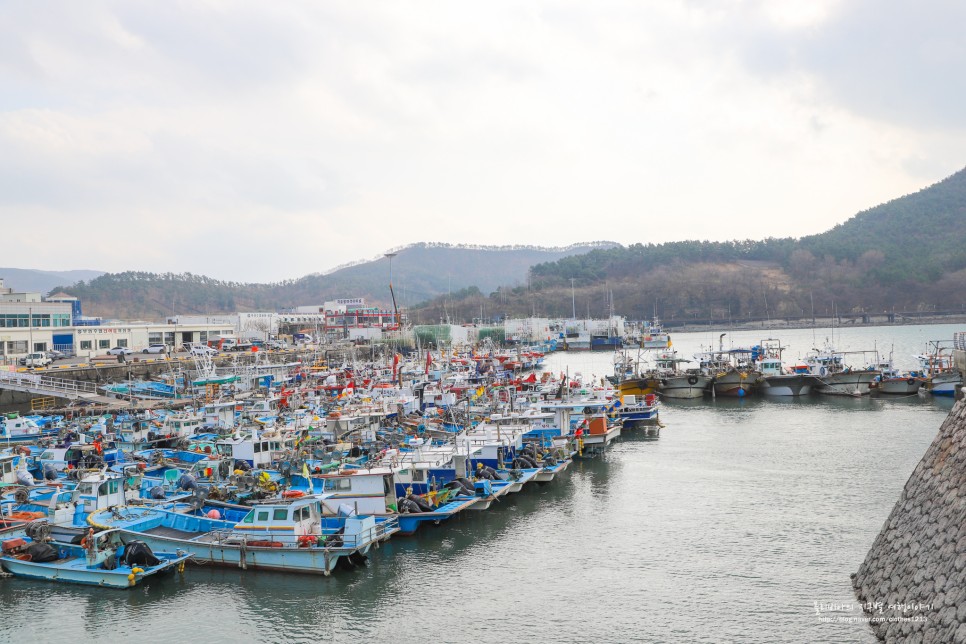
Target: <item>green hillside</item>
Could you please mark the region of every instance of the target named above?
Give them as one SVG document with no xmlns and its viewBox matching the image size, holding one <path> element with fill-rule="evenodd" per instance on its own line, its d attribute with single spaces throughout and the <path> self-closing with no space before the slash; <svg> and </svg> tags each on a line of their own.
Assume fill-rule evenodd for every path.
<svg viewBox="0 0 966 644">
<path fill-rule="evenodd" d="M 478 316 L 481 309 L 512 317 L 533 314 L 551 316 L 604 315 L 613 301 L 614 312 L 637 319 L 657 315 L 669 320 L 730 319 L 738 317 L 806 317 L 841 312 L 852 315 L 888 311 L 966 310 L 966 253 L 966 169 L 930 187 L 863 212 L 824 233 L 799 239 L 791 238 L 721 242 L 695 241 L 632 245 L 595 251 L 533 266 L 529 288 L 502 289 L 484 298 L 474 294 L 461 301 L 451 298 L 436 298 L 413 311 L 414 316 L 428 318 Z"/>
<path fill-rule="evenodd" d="M 160 319 L 177 313 L 210 314 L 252 310 L 279 310 L 300 305 L 320 304 L 327 300 L 348 297 L 363 297 L 376 304 L 390 305 L 388 259 L 381 258 L 332 271 L 272 284 L 226 282 L 192 274 L 129 272 L 105 274 L 90 280 L 56 288 L 81 299 L 86 314 L 129 319 Z M 496 247 L 475 247 L 422 243 L 401 248 L 393 259 L 393 282 L 400 305 L 406 305 L 471 286 L 478 286 L 489 292 L 503 285 L 512 286 L 526 282 L 529 267 L 541 261 L 554 260 L 602 246 L 614 246 L 609 241 L 559 248 L 547 248 L 518 246 Z"/>
</svg>

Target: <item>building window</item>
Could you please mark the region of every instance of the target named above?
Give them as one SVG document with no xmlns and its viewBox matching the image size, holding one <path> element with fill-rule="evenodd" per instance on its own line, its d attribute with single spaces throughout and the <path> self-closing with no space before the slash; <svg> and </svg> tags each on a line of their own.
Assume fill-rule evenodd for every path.
<svg viewBox="0 0 966 644">
<path fill-rule="evenodd" d="M 47 342 L 36 342 L 33 346 L 33 352 L 45 352 L 47 349 Z"/>
<path fill-rule="evenodd" d="M 24 354 L 28 352 L 27 341 L 11 341 L 7 343 L 8 349 L 8 354 Z"/>
<path fill-rule="evenodd" d="M 84 340 L 80 341 L 80 348 L 83 352 L 83 350 L 87 350 L 88 351 L 92 349 L 92 341 L 90 340 Z"/>
<path fill-rule="evenodd" d="M 101 349 L 109 349 L 110 347 L 110 341 L 106 339 L 102 339 L 98 340 L 98 348 Z"/>
<path fill-rule="evenodd" d="M 128 340 L 126 339 L 118 339 L 117 342 L 117 346 L 122 347 L 128 347 Z"/>
</svg>

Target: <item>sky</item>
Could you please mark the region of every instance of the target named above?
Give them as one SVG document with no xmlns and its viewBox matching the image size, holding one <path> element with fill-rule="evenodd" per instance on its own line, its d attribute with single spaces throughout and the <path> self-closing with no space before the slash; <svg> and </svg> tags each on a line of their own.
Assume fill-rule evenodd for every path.
<svg viewBox="0 0 966 644">
<path fill-rule="evenodd" d="M 321 2 L 8 0 L 0 4 L 0 233 L 4 266 L 53 270 L 190 272 L 228 280 L 269 282 L 321 272 L 412 242 L 563 245 L 600 239 L 629 243 L 799 236 L 821 232 L 867 208 L 926 187 L 966 166 L 966 38 L 966 2 L 881 0 L 707 0 L 415 2 Z"/>
</svg>

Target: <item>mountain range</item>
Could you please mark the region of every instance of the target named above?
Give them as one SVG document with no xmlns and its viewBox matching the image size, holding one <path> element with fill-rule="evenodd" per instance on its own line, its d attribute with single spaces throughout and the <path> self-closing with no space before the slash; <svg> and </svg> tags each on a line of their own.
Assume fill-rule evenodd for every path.
<svg viewBox="0 0 966 644">
<path fill-rule="evenodd" d="M 719 320 L 760 317 L 803 317 L 841 313 L 856 315 L 864 312 L 966 310 L 966 240 L 966 169 L 931 186 L 859 213 L 824 233 L 803 237 L 718 242 L 698 241 L 622 245 L 611 242 L 595 242 L 562 248 L 457 246 L 425 242 L 393 250 L 392 269 L 396 298 L 415 322 L 464 321 L 475 317 L 605 315 L 610 311 L 637 319 L 656 315 L 668 320 Z M 273 284 L 240 284 L 189 274 L 66 272 L 25 271 L 48 276 L 64 275 L 58 287 L 46 282 L 15 283 L 18 288 L 44 291 L 56 288 L 81 298 L 87 314 L 132 319 L 159 319 L 174 313 L 212 314 L 240 310 L 279 310 L 344 297 L 364 297 L 373 303 L 389 306 L 389 260 L 383 258 Z M 18 269 L 1 269 L 11 287 Z"/>
<path fill-rule="evenodd" d="M 79 281 L 93 279 L 103 275 L 105 271 L 86 270 L 50 271 L 5 267 L 1 267 L 0 276 L 6 286 L 20 292 L 37 292 L 45 294 L 63 284 L 73 284 Z"/>
<path fill-rule="evenodd" d="M 128 272 L 103 274 L 86 281 L 58 285 L 56 289 L 81 298 L 86 315 L 132 319 L 160 319 L 176 313 L 209 314 L 256 310 L 280 310 L 302 305 L 318 305 L 337 298 L 362 297 L 375 304 L 391 306 L 389 287 L 389 259 L 383 258 L 345 266 L 324 274 L 319 273 L 277 283 L 246 283 L 228 282 L 191 274 Z M 592 242 L 560 248 L 547 248 L 531 246 L 464 246 L 428 243 L 414 244 L 393 250 L 392 265 L 394 288 L 399 305 L 407 307 L 471 285 L 491 291 L 504 286 L 513 286 L 525 282 L 531 266 L 600 248 L 617 247 L 615 242 Z"/>
</svg>

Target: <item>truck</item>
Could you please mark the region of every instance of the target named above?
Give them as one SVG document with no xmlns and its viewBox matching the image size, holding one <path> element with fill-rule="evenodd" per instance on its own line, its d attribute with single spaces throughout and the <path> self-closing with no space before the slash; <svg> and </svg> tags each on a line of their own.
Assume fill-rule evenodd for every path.
<svg viewBox="0 0 966 644">
<path fill-rule="evenodd" d="M 50 365 L 52 361 L 45 352 L 36 352 L 28 354 L 25 358 L 21 359 L 21 364 L 27 367 L 46 367 Z"/>
</svg>

